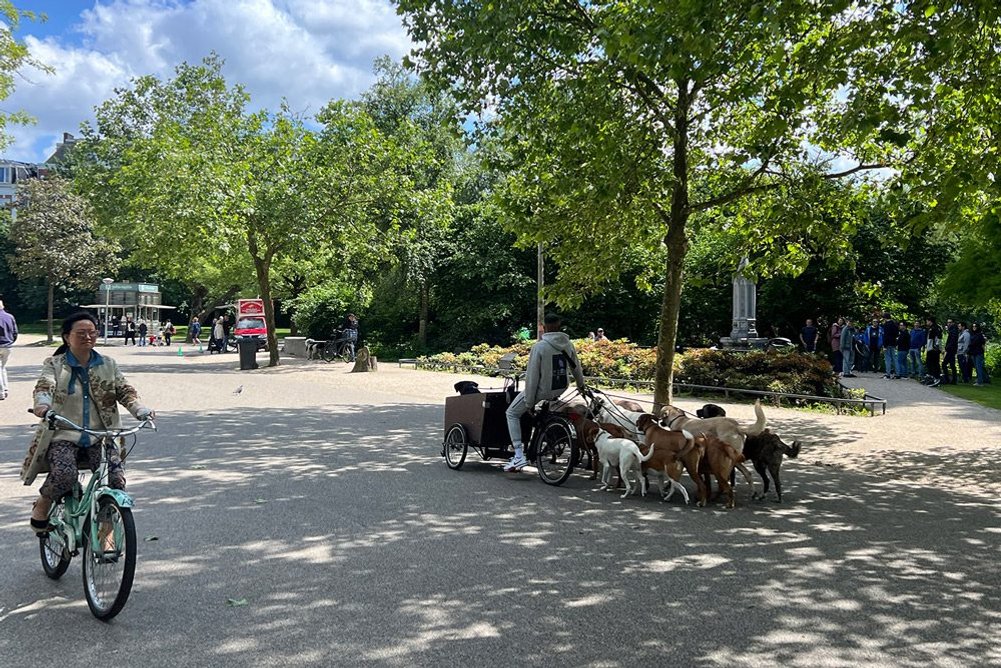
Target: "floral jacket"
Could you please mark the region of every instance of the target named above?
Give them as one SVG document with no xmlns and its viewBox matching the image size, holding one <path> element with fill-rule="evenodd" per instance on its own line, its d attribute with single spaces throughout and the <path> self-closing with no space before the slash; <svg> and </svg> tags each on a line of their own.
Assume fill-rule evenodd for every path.
<svg viewBox="0 0 1001 668">
<path fill-rule="evenodd" d="M 113 359 L 92 351 L 94 358 L 88 366 L 88 373 L 90 381 L 90 392 L 98 409 L 99 419 L 106 429 L 120 428 L 121 423 L 117 405 L 121 404 L 136 418 L 148 411 L 140 401 L 135 388 L 128 384 Z M 71 382 L 77 382 L 72 371 L 71 359 L 67 360 L 67 352 L 48 357 L 43 363 L 42 371 L 34 390 L 34 405 L 48 404 L 57 412 L 61 412 L 61 407 L 66 400 Z M 46 456 L 53 433 L 43 419 L 36 428 L 19 475 L 26 485 L 32 484 L 36 476 L 49 470 Z M 66 415 L 79 423 L 82 416 Z"/>
</svg>

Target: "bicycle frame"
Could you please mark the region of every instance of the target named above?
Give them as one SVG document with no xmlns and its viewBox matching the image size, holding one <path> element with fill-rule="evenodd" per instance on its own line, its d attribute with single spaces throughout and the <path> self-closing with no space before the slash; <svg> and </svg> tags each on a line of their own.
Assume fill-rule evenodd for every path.
<svg viewBox="0 0 1001 668">
<path fill-rule="evenodd" d="M 100 447 L 100 461 L 96 470 L 92 472 L 86 487 L 81 487 L 79 498 L 74 494 L 66 496 L 52 506 L 49 515 L 49 521 L 63 541 L 65 550 L 72 555 L 76 555 L 84 541 L 83 530 L 85 525 L 89 525 L 89 540 L 93 551 L 101 552 L 98 522 L 87 520 L 96 519 L 101 497 L 111 497 L 123 508 L 134 508 L 134 499 L 125 491 L 112 488 L 108 485 L 108 470 L 107 447 L 116 447 L 115 439 L 136 433 L 141 429 L 149 427 L 155 429 L 155 425 L 150 419 L 145 420 L 138 426 L 130 429 L 101 432 L 82 428 L 66 418 L 53 413 L 49 416 L 50 425 L 53 429 L 56 421 L 62 422 L 72 429 L 96 436 L 98 441 L 90 447 Z M 116 530 L 115 545 L 121 545 L 121 537 Z"/>
</svg>

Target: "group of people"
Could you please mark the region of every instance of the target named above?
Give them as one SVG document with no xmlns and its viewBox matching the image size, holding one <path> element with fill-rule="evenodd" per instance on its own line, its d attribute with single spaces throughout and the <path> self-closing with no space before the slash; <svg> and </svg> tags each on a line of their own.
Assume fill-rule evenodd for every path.
<svg viewBox="0 0 1001 668">
<path fill-rule="evenodd" d="M 609 340 L 605 335 L 603 328 L 598 328 L 596 332 L 588 332 L 588 338 L 594 341 L 607 341 Z"/>
<path fill-rule="evenodd" d="M 176 331 L 174 326 L 170 320 L 160 321 L 153 319 L 147 321 L 143 319 L 133 320 L 132 315 L 126 315 L 124 319 L 114 315 L 108 323 L 102 318 L 97 320 L 99 335 L 103 335 L 107 325 L 109 337 L 124 337 L 124 345 L 128 345 L 130 341 L 135 345 L 141 347 L 148 345 L 153 346 L 162 345 L 169 346 Z"/>
<path fill-rule="evenodd" d="M 889 313 L 883 313 L 881 318 L 875 315 L 869 324 L 856 325 L 850 317 L 840 317 L 827 329 L 828 341 L 831 347 L 832 365 L 838 376 L 855 377 L 853 371 L 883 373 L 883 378 L 892 379 L 910 377 L 929 385 L 971 383 L 980 386 L 990 382 L 985 362 L 986 338 L 979 323 L 956 322 L 949 317 L 944 328 L 932 316 L 912 322 L 894 320 Z M 820 332 L 809 318 L 799 334 L 805 352 L 816 352 Z"/>
</svg>

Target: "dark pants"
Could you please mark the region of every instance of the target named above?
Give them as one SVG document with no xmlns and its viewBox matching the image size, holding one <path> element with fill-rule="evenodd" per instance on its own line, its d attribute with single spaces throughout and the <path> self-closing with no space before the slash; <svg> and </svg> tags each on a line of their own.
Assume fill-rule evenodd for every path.
<svg viewBox="0 0 1001 668">
<path fill-rule="evenodd" d="M 880 372 L 880 361 L 882 357 L 880 350 L 877 346 L 876 348 L 870 347 L 869 350 L 870 366 L 870 370 L 874 372 Z"/>
<path fill-rule="evenodd" d="M 970 357 L 966 354 L 960 354 L 957 356 L 962 379 L 964 383 L 970 383 L 972 379 L 972 363 Z"/>
<path fill-rule="evenodd" d="M 832 351 L 832 366 L 836 374 L 842 371 L 843 362 L 844 356 L 841 350 L 840 349 Z"/>
<path fill-rule="evenodd" d="M 66 440 L 60 440 L 51 442 L 46 456 L 50 471 L 40 490 L 41 495 L 56 501 L 72 491 L 78 477 L 78 464 L 93 471 L 96 470 L 100 462 L 100 451 L 98 446 L 83 448 L 77 444 Z M 118 450 L 114 445 L 107 445 L 107 450 L 109 486 L 116 489 L 124 489 L 126 481 Z"/>
<path fill-rule="evenodd" d="M 126 331 L 124 341 L 124 345 L 128 345 L 129 340 L 131 339 L 134 346 L 136 343 L 136 335 L 134 331 Z"/>
<path fill-rule="evenodd" d="M 942 365 L 943 377 L 945 382 L 955 384 L 957 381 L 957 372 L 956 361 L 957 355 L 956 351 L 946 350 Z"/>
</svg>

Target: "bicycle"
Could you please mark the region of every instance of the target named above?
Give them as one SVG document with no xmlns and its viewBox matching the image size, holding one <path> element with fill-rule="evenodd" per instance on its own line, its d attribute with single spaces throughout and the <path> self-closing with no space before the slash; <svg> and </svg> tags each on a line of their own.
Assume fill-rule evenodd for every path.
<svg viewBox="0 0 1001 668">
<path fill-rule="evenodd" d="M 320 356 L 325 362 L 342 361 L 349 363 L 354 361 L 355 355 L 354 344 L 356 340 L 357 336 L 356 330 L 337 330 L 328 342 L 325 343 L 320 351 Z M 354 337 L 350 336 L 351 331 L 355 333 Z"/>
<path fill-rule="evenodd" d="M 122 610 L 131 592 L 136 564 L 137 542 L 134 520 L 132 516 L 133 498 L 126 492 L 108 486 L 107 447 L 117 447 L 117 440 L 137 434 L 142 429 L 157 429 L 152 418 L 143 419 L 138 426 L 129 429 L 101 430 L 86 429 L 51 410 L 46 415 L 50 429 L 55 429 L 57 421 L 69 428 L 96 437 L 96 442 L 90 447 L 101 447 L 100 463 L 85 488 L 77 481 L 73 491 L 55 502 L 50 511 L 48 520 L 51 528 L 39 536 L 42 567 L 48 577 L 57 581 L 66 572 L 73 557 L 83 552 L 82 572 L 85 596 L 91 613 L 101 621 L 109 621 Z"/>
</svg>

